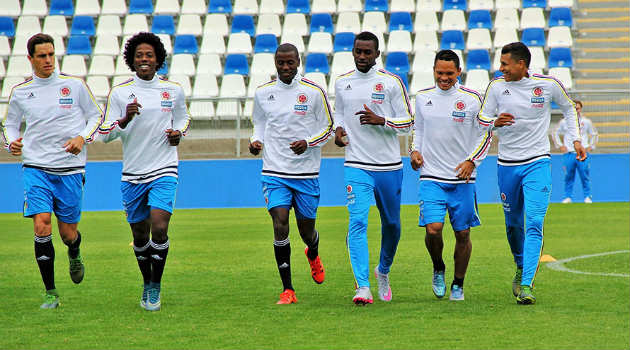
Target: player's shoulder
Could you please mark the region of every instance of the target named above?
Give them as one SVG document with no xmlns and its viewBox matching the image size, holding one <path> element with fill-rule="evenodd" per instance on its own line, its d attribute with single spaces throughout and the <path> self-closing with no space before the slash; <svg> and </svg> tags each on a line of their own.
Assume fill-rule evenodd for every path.
<svg viewBox="0 0 630 350">
<path fill-rule="evenodd" d="M 429 96 L 436 92 L 437 87 L 435 85 L 433 86 L 424 88 L 419 90 L 415 93 L 416 97 L 416 98 L 421 97 Z"/>
<path fill-rule="evenodd" d="M 385 77 L 387 82 L 394 84 L 402 83 L 402 81 L 400 77 L 394 73 L 388 71 L 384 69 L 381 68 L 376 70 L 377 74 L 383 77 Z"/>
<path fill-rule="evenodd" d="M 272 89 L 277 85 L 277 79 L 272 79 L 262 84 L 258 85 L 255 91 L 256 94 L 263 93 Z"/>
<path fill-rule="evenodd" d="M 159 78 L 158 76 L 158 82 L 159 86 L 174 89 L 183 92 L 183 88 L 180 83 L 170 80 L 165 77 L 160 76 Z"/>
<path fill-rule="evenodd" d="M 12 87 L 12 91 L 15 91 L 21 89 L 25 89 L 29 87 L 33 82 L 33 80 L 32 76 L 25 79 L 25 80 L 21 82 L 16 84 Z"/>
<path fill-rule="evenodd" d="M 336 77 L 335 82 L 337 84 L 348 80 L 353 78 L 355 71 L 354 69 L 347 72 L 341 74 Z"/>
<path fill-rule="evenodd" d="M 325 94 L 325 90 L 319 85 L 313 81 L 310 80 L 306 78 L 302 77 L 300 80 L 300 85 L 307 87 L 312 93 L 317 94 Z"/>
<path fill-rule="evenodd" d="M 531 79 L 535 81 L 539 84 L 545 84 L 553 86 L 561 86 L 563 87 L 562 83 L 556 78 L 554 76 L 535 73 L 531 75 Z"/>
<path fill-rule="evenodd" d="M 464 97 L 480 103 L 483 99 L 482 95 L 477 91 L 475 90 L 462 85 L 460 85 L 458 89 L 458 91 Z"/>
</svg>

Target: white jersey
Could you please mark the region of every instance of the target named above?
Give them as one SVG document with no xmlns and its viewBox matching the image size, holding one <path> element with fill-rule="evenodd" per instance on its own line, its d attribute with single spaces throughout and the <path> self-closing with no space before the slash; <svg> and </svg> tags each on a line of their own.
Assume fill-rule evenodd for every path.
<svg viewBox="0 0 630 350">
<path fill-rule="evenodd" d="M 83 137 L 87 143 L 92 142 L 97 130 L 103 121 L 103 114 L 86 84 L 81 78 L 75 77 L 60 73 L 55 70 L 49 78 L 40 78 L 34 74 L 24 82 L 13 87 L 9 99 L 9 106 L 3 122 L 3 134 L 5 146 L 8 150 L 9 145 L 20 137 L 20 127 L 23 119 L 26 125 L 23 137 L 22 159 L 24 166 L 38 168 L 52 174 L 71 174 L 84 172 L 87 156 L 87 147 L 83 147 L 82 151 L 77 155 L 65 151 L 63 145 L 69 140 L 79 135 Z"/>
<path fill-rule="evenodd" d="M 418 151 L 423 157 L 424 163 L 420 171 L 420 179 L 449 183 L 465 183 L 467 180 L 457 178 L 455 168 L 461 163 L 466 160 L 474 161 L 475 167 L 469 182 L 474 183 L 477 172 L 476 168 L 486 156 L 492 139 L 492 131 L 480 125 L 477 117 L 481 104 L 481 97 L 478 92 L 456 84 L 446 91 L 434 86 L 420 91 L 416 94 L 414 129 L 412 147 L 412 151 Z"/>
<path fill-rule="evenodd" d="M 597 143 L 598 139 L 598 133 L 591 120 L 585 117 L 579 117 L 580 131 L 580 135 L 583 147 L 586 148 L 590 147 L 594 149 Z M 559 148 L 562 144 L 567 148 L 569 152 L 575 153 L 574 147 L 572 142 L 565 136 L 563 142 L 561 140 L 560 135 L 567 135 L 567 127 L 566 122 L 563 118 L 558 124 L 553 134 L 553 138 L 555 145 Z"/>
<path fill-rule="evenodd" d="M 580 140 L 575 106 L 562 84 L 555 77 L 529 73 L 529 76 L 518 81 L 506 82 L 503 76 L 490 81 L 479 115 L 480 121 L 490 126 L 500 113 L 508 113 L 514 116 L 514 124 L 494 129 L 499 138 L 498 164 L 509 166 L 514 165 L 527 164 L 542 158 L 550 158 L 550 147 L 548 133 L 551 116 L 551 101 L 555 101 L 560 108 L 567 122 L 567 137 L 571 142 Z"/>
<path fill-rule="evenodd" d="M 408 133 L 414 124 L 406 89 L 399 77 L 384 70 L 373 67 L 366 73 L 354 70 L 339 76 L 335 84 L 335 128 L 342 127 L 347 133 L 348 144 L 345 148 L 345 166 L 353 167 L 375 171 L 384 171 L 401 169 L 402 165 L 398 135 Z M 359 116 L 354 113 L 365 109 L 364 105 L 368 106 L 374 113 L 386 119 L 385 125 L 361 125 Z"/>
<path fill-rule="evenodd" d="M 262 175 L 286 178 L 318 178 L 321 160 L 321 148 L 331 136 L 333 123 L 331 110 L 324 90 L 315 83 L 297 74 L 289 85 L 278 79 L 271 81 L 258 87 L 255 93 L 252 121 L 254 125 L 253 133 L 250 142 L 259 141 L 264 144 L 262 157 L 263 161 Z M 299 156 L 290 149 L 290 143 L 304 139 L 307 143 L 307 150 Z"/>
<path fill-rule="evenodd" d="M 164 176 L 178 177 L 178 161 L 177 148 L 170 145 L 165 130 L 170 129 L 179 130 L 184 136 L 190 127 L 190 117 L 185 104 L 185 97 L 182 87 L 176 83 L 156 76 L 150 81 L 143 80 L 135 76 L 131 79 L 113 87 L 110 91 L 105 110 L 105 121 L 99 131 L 103 136 L 105 142 L 109 142 L 120 136 L 123 147 L 123 162 L 122 181 L 134 183 L 147 183 Z M 118 120 L 126 115 L 126 106 L 136 100 L 141 106 L 140 111 L 124 129 L 119 128 Z"/>
</svg>

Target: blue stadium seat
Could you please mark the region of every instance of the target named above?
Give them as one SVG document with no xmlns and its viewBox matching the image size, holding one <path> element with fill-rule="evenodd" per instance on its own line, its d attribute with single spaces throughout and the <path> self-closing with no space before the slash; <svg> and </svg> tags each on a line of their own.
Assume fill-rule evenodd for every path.
<svg viewBox="0 0 630 350">
<path fill-rule="evenodd" d="M 468 29 L 480 28 L 484 28 L 492 30 L 493 24 L 490 11 L 486 10 L 474 10 L 470 11 L 468 24 Z"/>
<path fill-rule="evenodd" d="M 503 76 L 503 73 L 499 70 L 498 70 L 494 72 L 493 78 L 497 78 Z"/>
<path fill-rule="evenodd" d="M 309 0 L 288 0 L 286 4 L 286 13 L 300 13 L 309 14 L 310 12 L 310 7 Z"/>
<path fill-rule="evenodd" d="M 198 46 L 197 41 L 194 35 L 187 34 L 189 35 L 177 35 L 175 38 L 173 50 L 173 54 L 178 54 L 182 53 L 189 54 L 198 54 Z"/>
<path fill-rule="evenodd" d="M 315 72 L 319 72 L 325 74 L 329 74 L 330 68 L 326 54 L 322 53 L 311 53 L 306 56 L 305 73 Z"/>
<path fill-rule="evenodd" d="M 162 34 L 175 35 L 175 28 L 173 16 L 169 15 L 154 15 L 151 27 L 151 32 L 157 34 Z"/>
<path fill-rule="evenodd" d="M 573 63 L 572 56 L 570 48 L 559 47 L 557 48 L 551 48 L 549 52 L 548 63 L 549 68 L 562 67 L 573 68 Z"/>
<path fill-rule="evenodd" d="M 168 64 L 166 61 L 161 68 L 157 71 L 157 74 L 160 75 L 164 76 L 168 74 Z"/>
<path fill-rule="evenodd" d="M 256 36 L 254 48 L 254 53 L 275 53 L 278 46 L 277 39 L 274 34 L 261 34 Z"/>
<path fill-rule="evenodd" d="M 92 55 L 92 47 L 90 41 L 90 37 L 82 35 L 74 35 L 69 37 L 67 46 L 66 50 L 66 54 L 71 55 Z"/>
<path fill-rule="evenodd" d="M 249 67 L 246 54 L 227 54 L 225 62 L 224 75 L 230 74 L 234 74 L 249 75 Z"/>
<path fill-rule="evenodd" d="M 528 46 L 545 46 L 546 42 L 545 32 L 543 28 L 527 28 L 523 30 L 521 38 L 521 42 Z"/>
<path fill-rule="evenodd" d="M 411 14 L 407 12 L 392 12 L 390 16 L 389 30 L 403 30 L 411 32 L 413 31 L 413 26 L 412 21 Z"/>
<path fill-rule="evenodd" d="M 404 52 L 390 52 L 387 56 L 385 65 L 385 69 L 391 72 L 396 74 L 405 75 L 409 72 L 410 68 L 409 59 L 408 54 Z"/>
<path fill-rule="evenodd" d="M 311 33 L 316 32 L 324 32 L 333 33 L 333 24 L 331 14 L 327 13 L 317 13 L 311 15 L 310 30 Z"/>
<path fill-rule="evenodd" d="M 347 51 L 352 51 L 354 43 L 355 34 L 351 32 L 340 32 L 335 35 L 334 39 L 333 50 L 334 52 Z"/>
<path fill-rule="evenodd" d="M 456 49 L 460 50 L 464 50 L 465 46 L 463 32 L 458 30 L 448 30 L 443 32 L 441 42 L 441 49 L 449 49 L 453 50 Z"/>
<path fill-rule="evenodd" d="M 545 9 L 547 5 L 547 1 L 545 0 L 523 0 L 522 3 L 522 8 L 538 7 L 541 8 Z"/>
<path fill-rule="evenodd" d="M 550 12 L 549 17 L 548 23 L 549 27 L 560 26 L 565 26 L 572 27 L 573 23 L 571 9 L 567 8 L 557 7 L 559 8 L 552 8 Z"/>
<path fill-rule="evenodd" d="M 247 33 L 251 36 L 255 36 L 255 28 L 253 16 L 249 15 L 235 15 L 232 22 L 231 33 L 238 33 L 243 32 Z"/>
<path fill-rule="evenodd" d="M 129 14 L 152 14 L 154 9 L 153 4 L 151 0 L 130 0 L 129 3 Z"/>
<path fill-rule="evenodd" d="M 72 16 L 74 13 L 74 6 L 72 0 L 51 0 L 50 4 L 49 15 L 53 15 Z"/>
<path fill-rule="evenodd" d="M 473 69 L 479 69 L 490 70 L 491 66 L 491 62 L 489 52 L 486 50 L 483 49 L 479 50 L 472 50 L 468 51 L 468 54 L 466 63 L 466 67 L 468 70 Z"/>
<path fill-rule="evenodd" d="M 232 4 L 231 0 L 209 0 L 208 13 L 225 13 L 229 14 L 232 13 Z"/>
<path fill-rule="evenodd" d="M 70 32 L 70 35 L 81 35 L 94 36 L 96 31 L 93 17 L 89 16 L 74 16 L 73 19 Z"/>
<path fill-rule="evenodd" d="M 406 73 L 402 74 L 396 74 L 402 81 L 405 86 L 405 87 L 408 91 L 409 87 L 408 80 L 408 74 Z"/>
<path fill-rule="evenodd" d="M 0 35 L 9 37 L 13 37 L 15 34 L 15 25 L 12 18 L 10 17 L 0 17 Z"/>
<path fill-rule="evenodd" d="M 367 12 L 372 11 L 387 12 L 388 10 L 388 1 L 386 0 L 365 0 L 365 4 L 364 11 Z"/>
<path fill-rule="evenodd" d="M 467 8 L 467 1 L 465 0 L 444 0 L 443 9 L 445 10 L 456 9 L 465 11 Z"/>
</svg>

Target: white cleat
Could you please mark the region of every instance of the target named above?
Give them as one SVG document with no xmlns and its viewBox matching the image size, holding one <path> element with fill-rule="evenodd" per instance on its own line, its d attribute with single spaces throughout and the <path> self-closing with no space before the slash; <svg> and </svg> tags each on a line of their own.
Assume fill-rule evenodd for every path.
<svg viewBox="0 0 630 350">
<path fill-rule="evenodd" d="M 566 197 L 568 198 L 564 198 L 562 201 L 563 205 L 564 204 L 572 203 L 572 201 L 570 197 Z"/>
<path fill-rule="evenodd" d="M 353 296 L 353 301 L 356 305 L 361 306 L 363 306 L 367 304 L 372 304 L 373 302 L 373 298 L 370 290 L 369 287 L 360 287 L 356 289 L 356 293 L 354 297 Z"/>
<path fill-rule="evenodd" d="M 378 295 L 380 300 L 387 302 L 391 301 L 392 297 L 392 293 L 389 282 L 388 274 L 382 274 L 378 269 L 377 265 L 374 271 L 377 280 L 378 286 Z"/>
<path fill-rule="evenodd" d="M 592 201 L 591 197 L 585 197 L 584 202 L 584 203 L 588 203 L 588 204 L 592 203 Z"/>
</svg>

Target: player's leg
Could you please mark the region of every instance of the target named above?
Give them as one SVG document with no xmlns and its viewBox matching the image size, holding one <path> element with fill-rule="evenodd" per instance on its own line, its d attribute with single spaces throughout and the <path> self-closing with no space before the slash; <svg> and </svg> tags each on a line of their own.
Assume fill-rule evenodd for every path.
<svg viewBox="0 0 630 350">
<path fill-rule="evenodd" d="M 446 212 L 446 194 L 443 188 L 443 184 L 433 181 L 422 180 L 419 185 L 419 221 L 418 225 L 425 228 L 425 245 L 433 264 L 432 285 L 433 292 L 436 297 L 441 298 L 445 295 L 446 291 L 445 280 L 445 265 L 442 257 L 443 247 L 443 239 L 442 234 L 444 219 Z"/>
<path fill-rule="evenodd" d="M 524 225 L 523 196 L 521 182 L 521 166 L 506 166 L 498 165 L 498 181 L 505 219 L 506 230 L 506 234 L 511 251 L 513 255 L 516 266 L 516 272 L 512 282 L 512 290 L 514 295 L 517 296 L 520 290 L 523 266 L 523 248 L 525 237 Z"/>
<path fill-rule="evenodd" d="M 584 197 L 584 203 L 592 203 L 591 191 L 590 170 L 591 159 L 589 154 L 587 157 L 584 161 L 576 161 L 577 165 L 577 170 L 579 174 L 581 181 Z"/>
<path fill-rule="evenodd" d="M 293 208 L 294 206 L 298 230 L 303 241 L 306 245 L 305 253 L 311 269 L 311 274 L 314 281 L 319 284 L 323 283 L 325 276 L 324 269 L 319 256 L 319 233 L 315 228 L 315 224 L 320 192 L 319 189 L 319 183 L 317 179 L 307 179 L 303 180 L 294 180 L 290 182 L 295 184 L 293 187 Z"/>
<path fill-rule="evenodd" d="M 577 165 L 577 161 L 575 153 L 568 152 L 563 155 L 563 167 L 565 171 L 564 184 L 564 196 L 563 203 L 570 203 L 572 195 L 575 178 L 576 169 Z"/>
<path fill-rule="evenodd" d="M 81 235 L 77 228 L 81 217 L 81 213 L 84 181 L 84 174 L 62 175 L 64 176 L 53 175 L 56 179 L 56 184 L 54 192 L 54 211 L 58 219 L 58 227 L 60 235 L 64 243 L 68 247 L 69 269 L 70 277 L 74 283 L 78 284 L 83 280 L 85 271 L 83 260 L 80 251 Z"/>
</svg>

